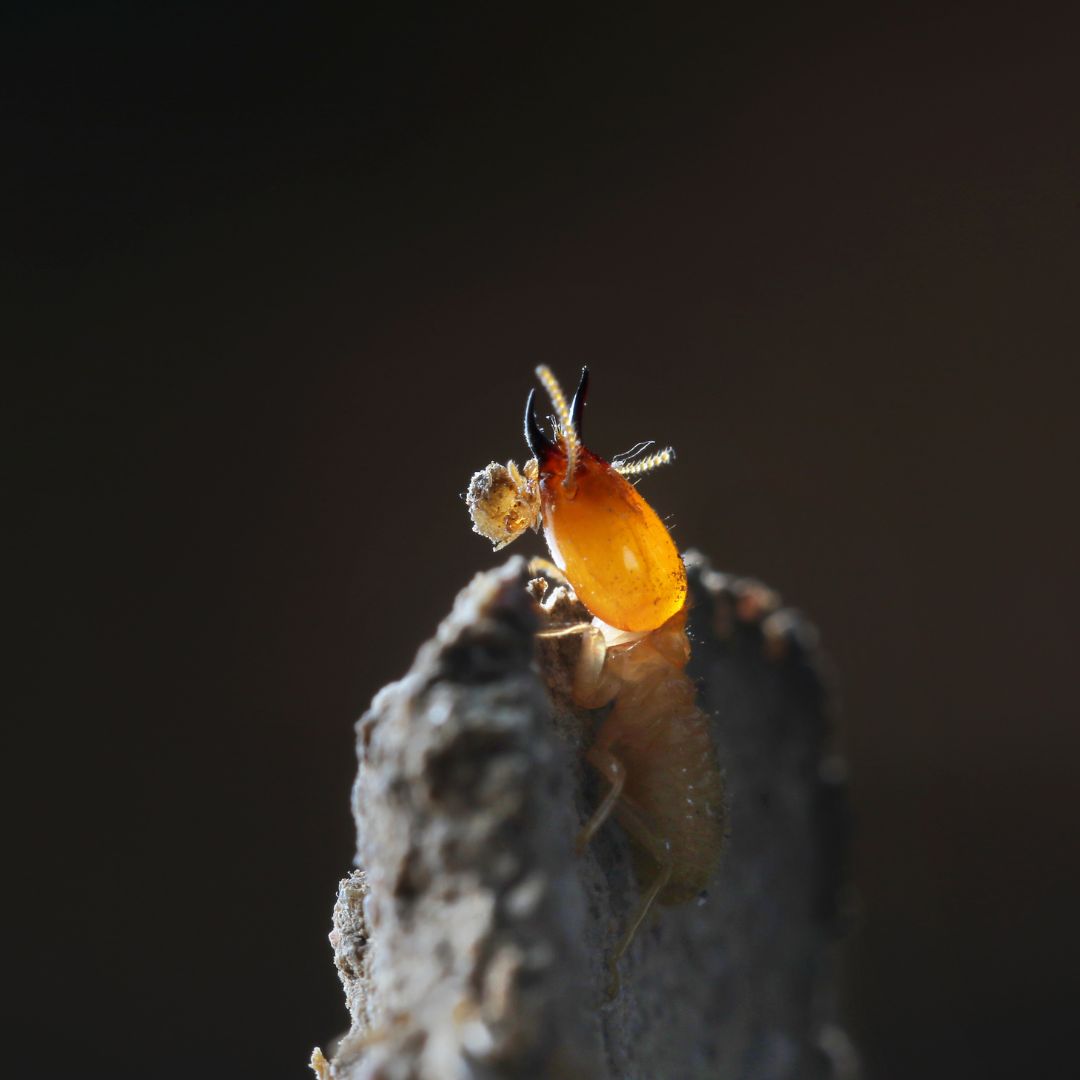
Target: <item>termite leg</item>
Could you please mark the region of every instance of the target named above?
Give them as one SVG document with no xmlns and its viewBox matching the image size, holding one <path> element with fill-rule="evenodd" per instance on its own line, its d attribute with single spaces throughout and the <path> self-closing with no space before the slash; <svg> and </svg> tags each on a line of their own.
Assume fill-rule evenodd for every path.
<svg viewBox="0 0 1080 1080">
<path fill-rule="evenodd" d="M 637 809 L 625 801 L 620 808 L 619 820 L 657 864 L 657 873 L 644 895 L 627 931 L 615 952 L 613 962 L 617 962 L 627 950 L 659 894 L 668 883 L 672 873 L 672 859 L 669 844 L 659 836 Z"/>
<path fill-rule="evenodd" d="M 609 962 L 611 980 L 608 991 L 609 1001 L 618 995 L 620 982 L 618 971 L 618 962 L 627 951 L 658 897 L 671 878 L 672 870 L 672 859 L 669 845 L 653 828 L 637 808 L 625 801 L 619 806 L 619 821 L 657 864 L 657 872 L 641 899 L 637 910 Z"/>
<path fill-rule="evenodd" d="M 544 574 L 566 587 L 570 588 L 569 582 L 562 570 L 551 561 L 545 558 L 538 556 L 530 559 L 528 565 L 528 572 L 533 575 Z"/>
<path fill-rule="evenodd" d="M 591 623 L 582 622 L 536 632 L 536 637 L 550 639 L 575 636 L 582 637 L 581 651 L 573 672 L 573 700 L 579 707 L 593 709 L 600 708 L 610 702 L 618 690 L 618 683 L 610 677 L 605 677 L 605 661 L 607 650 L 602 633 Z"/>
<path fill-rule="evenodd" d="M 593 747 L 587 755 L 588 759 L 601 774 L 610 781 L 610 787 L 605 796 L 578 835 L 575 846 L 578 856 L 583 853 L 596 833 L 611 814 L 622 792 L 626 777 L 625 768 L 619 760 L 609 751 Z"/>
<path fill-rule="evenodd" d="M 585 633 L 593 628 L 593 623 L 583 622 L 555 629 L 543 630 L 537 631 L 535 636 L 541 638 L 555 638 L 576 635 L 580 635 Z"/>
</svg>

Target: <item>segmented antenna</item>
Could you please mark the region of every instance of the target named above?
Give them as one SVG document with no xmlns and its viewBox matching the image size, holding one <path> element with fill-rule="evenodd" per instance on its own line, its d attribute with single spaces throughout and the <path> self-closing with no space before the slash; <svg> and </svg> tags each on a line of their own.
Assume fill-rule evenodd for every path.
<svg viewBox="0 0 1080 1080">
<path fill-rule="evenodd" d="M 621 475 L 629 477 L 638 476 L 648 472 L 658 467 L 673 463 L 675 459 L 675 453 L 673 447 L 667 447 L 634 461 L 612 461 L 612 468 Z"/>
<path fill-rule="evenodd" d="M 562 482 L 564 488 L 569 489 L 573 486 L 572 479 L 580 451 L 579 435 L 572 421 L 571 412 L 561 388 L 555 376 L 547 365 L 541 365 L 536 368 L 535 372 L 551 399 L 564 441 L 567 459 L 566 472 Z"/>
</svg>

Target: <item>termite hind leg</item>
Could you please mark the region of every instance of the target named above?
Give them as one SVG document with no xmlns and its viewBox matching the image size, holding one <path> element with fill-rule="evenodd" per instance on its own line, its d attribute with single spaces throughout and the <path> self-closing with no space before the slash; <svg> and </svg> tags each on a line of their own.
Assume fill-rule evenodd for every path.
<svg viewBox="0 0 1080 1080">
<path fill-rule="evenodd" d="M 608 989 L 609 1001 L 618 995 L 620 982 L 618 971 L 618 963 L 632 943 L 638 931 L 645 921 L 658 897 L 670 880 L 672 873 L 672 858 L 669 844 L 661 837 L 636 808 L 625 802 L 620 807 L 619 820 L 635 840 L 656 863 L 656 873 L 642 896 L 637 909 L 609 962 L 611 980 Z"/>
<path fill-rule="evenodd" d="M 609 789 L 601 802 L 579 833 L 575 845 L 578 856 L 584 853 L 596 833 L 610 816 L 621 795 L 626 779 L 625 766 L 608 750 L 604 750 L 593 747 L 587 755 L 589 761 L 610 783 Z"/>
</svg>

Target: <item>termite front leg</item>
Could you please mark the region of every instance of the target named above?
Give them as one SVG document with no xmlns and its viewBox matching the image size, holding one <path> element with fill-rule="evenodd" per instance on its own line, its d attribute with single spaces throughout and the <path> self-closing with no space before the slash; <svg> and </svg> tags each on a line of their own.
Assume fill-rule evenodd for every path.
<svg viewBox="0 0 1080 1080">
<path fill-rule="evenodd" d="M 581 637 L 581 649 L 569 672 L 571 693 L 574 704 L 582 708 L 593 709 L 601 708 L 613 699 L 618 689 L 619 682 L 606 671 L 607 646 L 600 630 L 590 622 L 581 622 L 537 631 L 536 637 L 542 639 L 553 639 L 575 637 Z"/>
<path fill-rule="evenodd" d="M 537 631 L 537 639 L 553 640 L 580 637 L 580 652 L 566 666 L 570 696 L 574 704 L 580 708 L 597 709 L 609 703 L 617 692 L 620 683 L 606 670 L 607 648 L 602 632 L 591 623 L 574 623 L 569 625 Z M 607 819 L 620 796 L 625 780 L 625 771 L 618 759 L 607 750 L 595 745 L 587 756 L 592 765 L 609 781 L 609 789 L 602 802 L 579 833 L 576 842 L 576 848 L 579 855 L 583 852 L 595 834 Z"/>
<path fill-rule="evenodd" d="M 535 637 L 549 639 L 581 635 L 584 636 L 590 631 L 595 629 L 592 623 L 588 622 L 580 622 L 566 626 L 537 631 Z"/>
<path fill-rule="evenodd" d="M 564 573 L 554 562 L 541 556 L 535 556 L 529 560 L 528 567 L 529 574 L 534 576 L 543 575 L 558 584 L 569 589 L 573 588 Z"/>
</svg>

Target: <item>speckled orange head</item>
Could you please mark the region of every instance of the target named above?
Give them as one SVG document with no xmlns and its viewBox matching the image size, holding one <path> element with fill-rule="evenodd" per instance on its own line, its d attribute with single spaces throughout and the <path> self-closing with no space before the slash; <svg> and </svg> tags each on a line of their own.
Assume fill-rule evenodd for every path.
<svg viewBox="0 0 1080 1080">
<path fill-rule="evenodd" d="M 593 615 L 613 627 L 630 632 L 648 632 L 661 625 L 682 608 L 686 597 L 686 572 L 667 528 L 627 478 L 673 460 L 670 448 L 630 463 L 609 464 L 581 444 L 581 425 L 588 383 L 587 368 L 570 407 L 549 368 L 539 367 L 536 372 L 550 395 L 556 414 L 553 440 L 542 431 L 534 412 L 535 390 L 529 394 L 525 415 L 525 438 L 534 456 L 520 471 L 514 463 L 492 463 L 473 476 L 466 498 L 475 531 L 489 539 L 499 550 L 529 528 L 542 528 L 553 559 Z"/>
<path fill-rule="evenodd" d="M 581 444 L 581 426 L 589 375 L 585 368 L 572 404 L 569 409 L 556 380 L 545 366 L 537 371 L 551 397 L 559 423 L 554 441 L 547 438 L 537 422 L 533 408 L 535 392 L 530 394 L 525 414 L 525 435 L 538 464 L 541 521 L 552 558 L 566 576 L 580 599 L 597 618 L 616 628 L 633 632 L 648 632 L 663 624 L 684 605 L 687 589 L 685 569 L 670 534 L 648 503 L 620 471 Z M 649 460 L 655 465 L 671 458 L 669 450 Z M 639 466 L 630 472 L 645 471 Z"/>
</svg>

